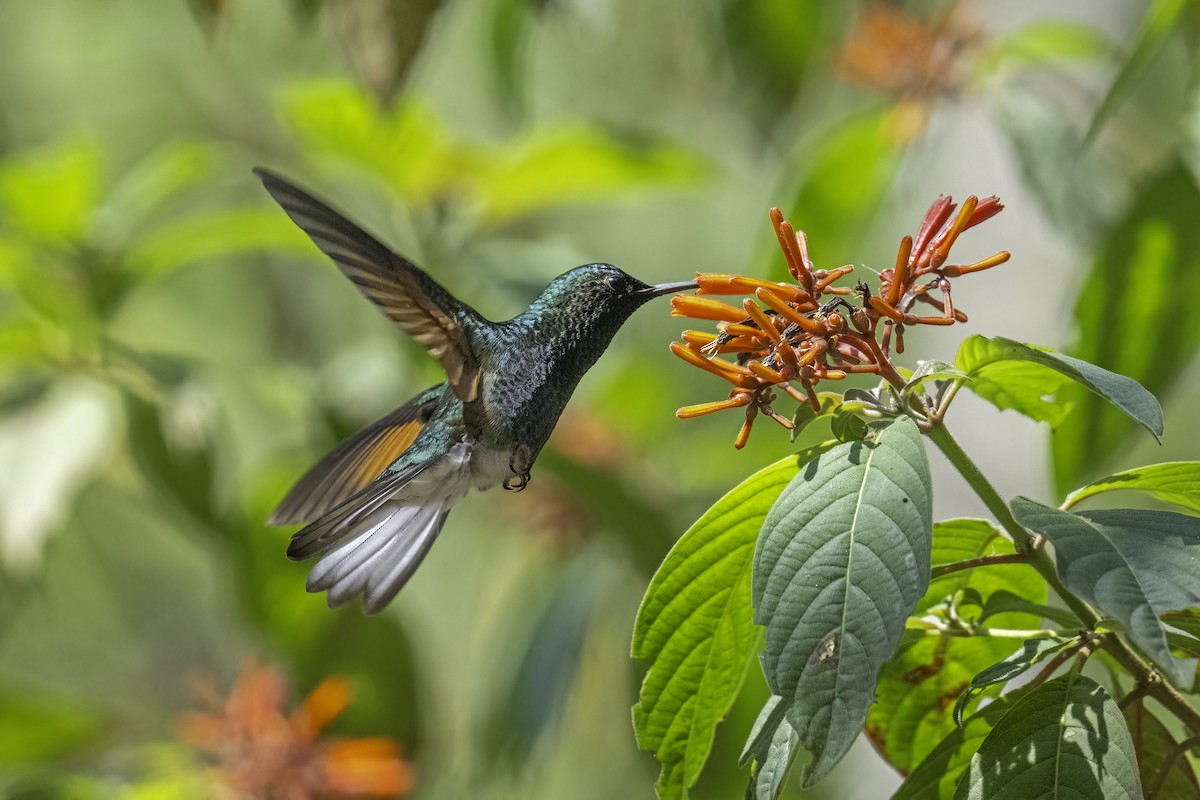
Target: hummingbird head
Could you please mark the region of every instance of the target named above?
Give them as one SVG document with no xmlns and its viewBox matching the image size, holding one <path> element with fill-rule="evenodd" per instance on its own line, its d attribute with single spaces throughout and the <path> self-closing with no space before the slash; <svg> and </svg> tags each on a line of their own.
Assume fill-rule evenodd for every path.
<svg viewBox="0 0 1200 800">
<path fill-rule="evenodd" d="M 650 299 L 663 295 L 697 288 L 696 281 L 691 281 L 653 285 L 644 283 L 617 267 L 603 263 L 594 263 L 577 267 L 556 278 L 544 291 L 541 298 L 552 298 L 555 304 L 573 305 L 585 303 L 593 307 L 602 314 L 627 315 Z"/>
<path fill-rule="evenodd" d="M 593 342 L 603 348 L 621 326 L 636 309 L 654 297 L 697 288 L 694 281 L 653 285 L 645 283 L 610 264 L 594 263 L 577 267 L 555 278 L 531 305 L 527 319 L 536 319 L 544 332 L 560 331 L 577 340 Z"/>
</svg>

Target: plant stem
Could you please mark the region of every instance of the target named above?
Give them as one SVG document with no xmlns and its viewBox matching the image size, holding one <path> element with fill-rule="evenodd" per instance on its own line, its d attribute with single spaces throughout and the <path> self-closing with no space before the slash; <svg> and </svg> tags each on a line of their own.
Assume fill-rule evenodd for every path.
<svg viewBox="0 0 1200 800">
<path fill-rule="evenodd" d="M 1018 552 L 1026 556 L 1030 564 L 1089 630 L 1094 630 L 1102 615 L 1066 588 L 1060 580 L 1053 559 L 1040 545 L 1040 540 L 1017 522 L 995 488 L 952 436 L 941 420 L 932 420 L 924 428 L 925 435 L 937 446 L 966 481 L 1012 539 Z M 1102 644 L 1137 682 L 1146 686 L 1146 693 L 1157 700 L 1196 734 L 1200 734 L 1200 714 L 1176 688 L 1166 681 L 1158 670 L 1134 650 L 1121 634 L 1106 634 Z"/>
<path fill-rule="evenodd" d="M 1014 564 L 1025 563 L 1029 560 L 1025 555 L 1018 553 L 1001 553 L 997 554 L 986 555 L 934 567 L 931 572 L 931 579 L 935 579 L 958 571 L 997 564 Z"/>
<path fill-rule="evenodd" d="M 1032 639 L 1058 637 L 1069 635 L 1073 633 L 1056 630 L 1040 629 L 1010 629 L 979 627 L 962 628 L 950 627 L 926 627 L 920 626 L 906 628 L 905 636 L 919 638 L 933 638 L 946 636 L 961 637 L 967 638 L 972 637 L 1025 639 Z"/>
</svg>

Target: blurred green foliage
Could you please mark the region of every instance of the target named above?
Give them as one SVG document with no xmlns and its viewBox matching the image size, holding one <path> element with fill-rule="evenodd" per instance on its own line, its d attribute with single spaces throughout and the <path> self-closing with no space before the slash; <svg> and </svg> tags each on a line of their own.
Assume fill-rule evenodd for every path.
<svg viewBox="0 0 1200 800">
<path fill-rule="evenodd" d="M 669 357 L 665 342 L 679 330 L 660 305 L 637 316 L 584 383 L 523 495 L 476 495 L 457 509 L 434 555 L 387 615 L 371 620 L 303 593 L 305 568 L 282 557 L 288 533 L 261 524 L 289 484 L 341 437 L 439 378 L 429 359 L 366 305 L 254 184 L 249 169 L 263 163 L 318 189 L 493 319 L 518 312 L 551 277 L 578 263 L 606 259 L 649 281 L 681 280 L 694 270 L 781 273 L 765 209 L 776 204 L 808 232 L 818 264 L 889 266 L 888 249 L 938 192 L 1004 192 L 1011 209 L 998 225 L 1015 264 L 981 277 L 970 331 L 1046 343 L 1140 380 L 1166 400 L 1169 426 L 1194 399 L 1193 228 L 1200 148 L 1195 9 L 1181 2 L 1057 11 L 959 6 L 971 32 L 946 82 L 917 74 L 903 87 L 866 85 L 845 66 L 845 43 L 868 36 L 858 20 L 871 4 L 497 0 L 94 3 L 69 0 L 0 6 L 0 463 L 0 793 L 15 797 L 205 797 L 202 764 L 172 738 L 173 718 L 191 706 L 185 676 L 208 671 L 228 686 L 245 659 L 278 661 L 289 673 L 297 699 L 333 672 L 352 677 L 358 697 L 332 728 L 337 735 L 398 737 L 417 767 L 419 797 L 650 797 L 657 765 L 635 747 L 628 718 L 642 668 L 626 657 L 637 600 L 675 538 L 725 489 L 793 448 L 781 431 L 734 453 L 730 418 L 675 422 L 672 409 L 713 395 L 712 383 Z M 1065 485 L 1140 461 L 1123 450 L 1131 425 L 1091 410 L 1066 419 L 1055 442 L 1055 477 Z M 721 730 L 695 796 L 728 797 L 746 781 L 733 765 L 767 690 L 754 674 Z M 894 784 L 880 765 L 868 780 L 853 757 L 822 790 L 832 796 L 878 797 Z"/>
</svg>

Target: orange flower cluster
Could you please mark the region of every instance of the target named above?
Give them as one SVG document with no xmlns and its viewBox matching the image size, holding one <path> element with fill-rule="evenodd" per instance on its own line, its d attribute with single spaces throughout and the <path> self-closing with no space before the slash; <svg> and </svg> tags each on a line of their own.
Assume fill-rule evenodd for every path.
<svg viewBox="0 0 1200 800">
<path fill-rule="evenodd" d="M 321 730 L 347 707 L 351 698 L 350 684 L 343 677 L 326 678 L 307 696 L 300 709 L 289 715 L 284 713 L 285 685 L 279 670 L 267 666 L 245 669 L 227 699 L 223 700 L 214 686 L 206 684 L 199 692 L 212 713 L 187 713 L 176 722 L 179 740 L 213 754 L 216 761 L 220 798 L 269 798 L 273 800 L 310 800 L 333 797 L 396 797 L 409 791 L 413 784 L 412 770 L 400 756 L 398 744 L 387 737 L 318 741 Z"/>
<path fill-rule="evenodd" d="M 697 273 L 698 295 L 675 295 L 671 315 L 717 321 L 717 333 L 688 330 L 669 347 L 678 357 L 733 384 L 728 399 L 680 408 L 675 415 L 684 420 L 730 408 L 745 408 L 745 420 L 734 443 L 736 448 L 744 447 L 757 414 L 762 413 L 790 430 L 794 424 L 773 409 L 774 388 L 821 410 L 814 387 L 822 380 L 839 380 L 856 373 L 875 373 L 899 389 L 905 382 L 889 359 L 893 337 L 898 354 L 903 352 L 904 326 L 920 324 L 945 325 L 968 321 L 965 314 L 954 307 L 949 279 L 999 265 L 1011 256 L 1006 250 L 968 265 L 946 264 L 952 247 L 963 232 L 995 215 L 1004 208 L 996 197 L 970 197 L 959 207 L 948 197 L 940 197 L 929 209 L 915 237 L 907 236 L 901 242 L 895 266 L 880 273 L 880 287 L 875 294 L 862 282 L 851 288 L 831 285 L 852 270 L 850 265 L 831 270 L 816 270 L 809 257 L 806 235 L 784 220 L 778 209 L 771 209 L 771 219 L 790 272 L 797 283 L 773 282 L 735 274 Z M 701 295 L 750 295 L 739 306 Z M 934 307 L 938 314 L 921 316 L 910 312 L 918 301 Z M 720 359 L 718 354 L 734 354 L 735 361 Z"/>
</svg>

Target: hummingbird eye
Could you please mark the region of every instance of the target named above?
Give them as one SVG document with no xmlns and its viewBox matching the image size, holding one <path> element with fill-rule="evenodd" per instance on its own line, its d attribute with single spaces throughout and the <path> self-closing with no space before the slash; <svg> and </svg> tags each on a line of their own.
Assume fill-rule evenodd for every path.
<svg viewBox="0 0 1200 800">
<path fill-rule="evenodd" d="M 615 293 L 620 294 L 628 293 L 631 287 L 631 283 L 626 276 L 619 274 L 613 274 L 605 277 L 604 282 L 609 289 Z"/>
</svg>

